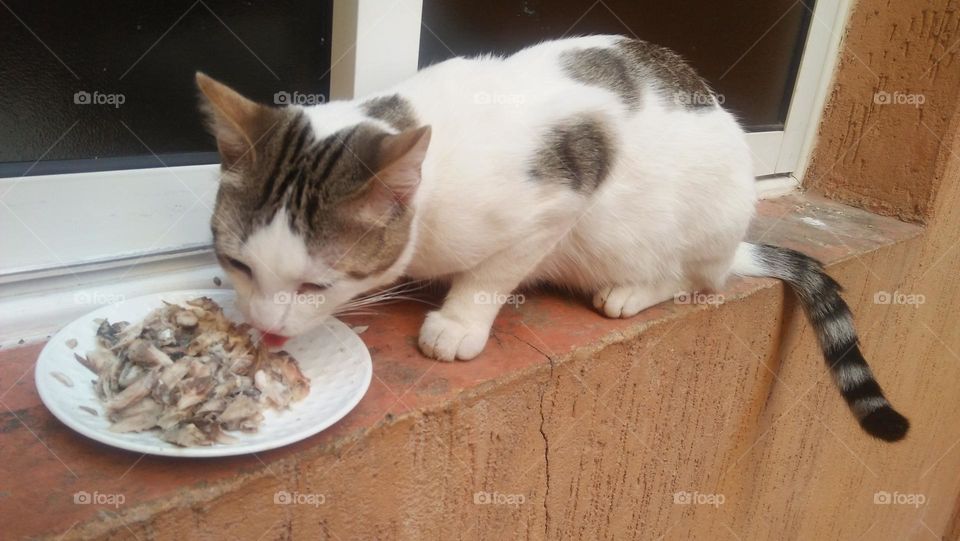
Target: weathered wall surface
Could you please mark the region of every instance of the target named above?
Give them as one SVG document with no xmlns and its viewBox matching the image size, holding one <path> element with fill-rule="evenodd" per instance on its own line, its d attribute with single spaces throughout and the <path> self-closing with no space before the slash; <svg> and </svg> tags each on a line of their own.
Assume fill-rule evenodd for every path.
<svg viewBox="0 0 960 541">
<path fill-rule="evenodd" d="M 925 539 L 950 532 L 960 484 L 960 396 L 956 392 L 960 362 L 949 350 L 960 351 L 960 335 L 952 330 L 957 288 L 947 285 L 960 251 L 931 267 L 939 248 L 920 238 L 832 268 L 848 289 L 869 358 L 892 400 L 915 423 L 909 439 L 894 446 L 864 437 L 830 382 L 811 332 L 780 287 L 767 288 L 741 301 L 699 311 L 674 325 L 667 323 L 612 344 L 539 369 L 438 412 L 399 420 L 321 457 L 271 472 L 237 494 L 220 497 L 214 503 L 180 507 L 133 528 L 141 539 L 173 539 L 203 535 L 256 539 L 273 523 L 265 539 L 475 538 L 804 539 Z M 274 492 L 291 488 L 327 496 L 322 507 L 272 505 Z M 924 293 L 927 303 L 918 306 L 874 304 L 877 291 Z M 476 504 L 477 491 L 523 496 L 519 505 Z M 922 505 L 874 503 L 878 493 L 923 497 Z"/>
<path fill-rule="evenodd" d="M 956 0 L 859 0 L 851 15 L 836 78 L 826 106 L 819 133 L 820 141 L 805 179 L 805 185 L 850 204 L 910 221 L 925 221 L 935 209 L 937 188 L 946 180 L 947 157 L 943 150 L 952 144 L 953 131 L 949 127 L 960 103 L 960 12 Z"/>
</svg>

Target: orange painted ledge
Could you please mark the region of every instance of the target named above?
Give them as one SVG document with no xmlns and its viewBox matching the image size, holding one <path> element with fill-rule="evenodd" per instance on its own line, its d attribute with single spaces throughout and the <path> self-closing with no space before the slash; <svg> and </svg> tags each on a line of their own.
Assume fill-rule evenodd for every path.
<svg viewBox="0 0 960 541">
<path fill-rule="evenodd" d="M 4 538 L 41 537 L 93 531 L 107 532 L 121 530 L 127 522 L 141 522 L 172 507 L 211 501 L 237 488 L 237 479 L 256 476 L 273 467 L 283 467 L 320 454 L 347 453 L 354 442 L 403 416 L 440 409 L 469 393 L 483 393 L 506 381 L 519 378 L 549 362 L 585 349 L 590 350 L 707 307 L 669 303 L 656 306 L 629 320 L 609 320 L 595 313 L 586 301 L 548 292 L 527 292 L 523 305 L 503 308 L 485 352 L 471 362 L 441 363 L 422 358 L 416 347 L 418 329 L 428 305 L 414 302 L 385 307 L 378 317 L 350 318 L 349 323 L 370 325 L 361 337 L 371 350 L 374 368 L 373 382 L 366 396 L 350 414 L 327 430 L 304 441 L 277 450 L 247 456 L 217 459 L 181 459 L 154 457 L 113 449 L 76 434 L 52 417 L 39 400 L 34 384 L 33 366 L 42 344 L 0 351 L 0 514 Z M 794 195 L 761 202 L 750 236 L 753 241 L 792 247 L 831 263 L 918 236 L 923 229 L 812 196 Z M 723 294 L 728 303 L 776 283 L 768 279 L 733 279 Z M 76 504 L 73 495 L 78 492 L 124 495 L 121 506 Z M 424 297 L 424 302 L 436 304 L 441 299 Z"/>
</svg>

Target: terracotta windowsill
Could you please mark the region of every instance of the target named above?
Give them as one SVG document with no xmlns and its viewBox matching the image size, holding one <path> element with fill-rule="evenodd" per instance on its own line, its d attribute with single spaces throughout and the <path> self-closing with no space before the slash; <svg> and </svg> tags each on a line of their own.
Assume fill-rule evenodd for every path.
<svg viewBox="0 0 960 541">
<path fill-rule="evenodd" d="M 570 358 L 695 312 L 718 307 L 663 303 L 630 320 L 610 320 L 599 316 L 586 302 L 549 293 L 527 293 L 524 305 L 503 309 L 487 349 L 479 358 L 467 363 L 439 363 L 423 358 L 416 349 L 416 337 L 426 306 L 415 302 L 385 307 L 381 316 L 351 319 L 349 323 L 370 325 L 362 337 L 373 357 L 374 377 L 370 390 L 353 412 L 325 432 L 288 447 L 256 455 L 219 459 L 174 459 L 143 456 L 106 447 L 76 434 L 53 418 L 40 402 L 33 381 L 33 365 L 42 345 L 0 351 L 0 427 L 0 447 L 4 454 L 0 469 L 0 513 L 6 538 L 69 534 L 70 538 L 136 530 L 138 524 L 150 524 L 172 509 L 200 505 L 247 490 L 256 490 L 256 481 L 310 462 L 318 456 L 348 454 L 354 445 L 405 417 L 442 410 L 469 396 L 483 396 L 501 385 Z M 923 229 L 813 196 L 794 195 L 761 202 L 751 233 L 752 240 L 797 248 L 830 264 L 916 237 Z M 777 283 L 768 279 L 733 279 L 724 293 L 725 303 L 732 303 Z M 124 495 L 122 507 L 74 504 L 73 494 L 79 491 Z"/>
</svg>

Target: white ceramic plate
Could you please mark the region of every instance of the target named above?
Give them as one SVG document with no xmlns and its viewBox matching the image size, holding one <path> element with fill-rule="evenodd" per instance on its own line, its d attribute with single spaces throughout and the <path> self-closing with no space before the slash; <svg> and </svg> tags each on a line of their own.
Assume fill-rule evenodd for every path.
<svg viewBox="0 0 960 541">
<path fill-rule="evenodd" d="M 35 379 L 40 398 L 53 415 L 74 430 L 97 441 L 126 450 L 156 455 L 187 457 L 210 457 L 246 454 L 280 447 L 304 439 L 325 429 L 343 417 L 357 405 L 371 383 L 372 365 L 368 350 L 358 336 L 346 325 L 332 318 L 315 331 L 289 340 L 283 347 L 296 358 L 302 371 L 311 381 L 310 393 L 306 398 L 293 404 L 285 411 L 265 410 L 265 418 L 257 433 L 230 432 L 238 439 L 235 443 L 185 448 L 162 441 L 155 432 L 115 433 L 108 430 L 109 423 L 91 382 L 96 376 L 74 359 L 73 353 L 84 355 L 95 348 L 96 319 L 105 318 L 112 321 L 140 322 L 149 312 L 163 305 L 161 301 L 178 303 L 201 296 L 210 297 L 224 308 L 225 314 L 232 319 L 242 319 L 234 306 L 234 292 L 220 290 L 191 290 L 143 296 L 100 308 L 70 323 L 51 338 L 42 351 L 36 364 Z M 71 388 L 50 373 L 65 374 L 73 384 Z M 99 417 L 82 410 L 78 406 L 86 406 L 98 411 Z M 78 342 L 73 350 L 66 344 L 72 338 Z"/>
</svg>

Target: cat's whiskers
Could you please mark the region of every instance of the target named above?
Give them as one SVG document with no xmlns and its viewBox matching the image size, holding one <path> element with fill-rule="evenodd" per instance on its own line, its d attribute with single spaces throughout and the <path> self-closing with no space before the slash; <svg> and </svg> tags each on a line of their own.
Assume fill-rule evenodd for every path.
<svg viewBox="0 0 960 541">
<path fill-rule="evenodd" d="M 420 302 L 437 308 L 436 304 L 414 296 L 409 295 L 428 287 L 429 283 L 405 282 L 351 300 L 341 306 L 333 314 L 337 316 L 350 315 L 379 315 L 379 313 L 369 309 L 384 305 L 404 301 Z"/>
<path fill-rule="evenodd" d="M 333 315 L 338 317 L 345 316 L 378 316 L 382 314 L 373 311 L 359 310 L 361 311 L 353 310 L 349 310 L 345 311 L 336 311 Z"/>
<path fill-rule="evenodd" d="M 401 300 L 410 300 L 414 301 L 419 300 L 414 297 L 407 295 L 427 287 L 425 284 L 417 285 L 413 282 L 405 282 L 392 287 L 353 299 L 342 306 L 345 308 L 351 308 L 368 306 Z"/>
</svg>

